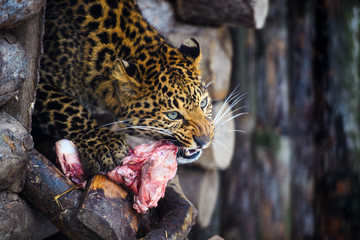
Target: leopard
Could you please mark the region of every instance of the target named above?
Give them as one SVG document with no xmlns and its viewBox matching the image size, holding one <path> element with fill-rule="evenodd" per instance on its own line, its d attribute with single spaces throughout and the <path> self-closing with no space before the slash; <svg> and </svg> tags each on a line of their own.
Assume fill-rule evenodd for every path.
<svg viewBox="0 0 360 240">
<path fill-rule="evenodd" d="M 178 163 L 183 164 L 196 161 L 204 149 L 210 146 L 214 135 L 214 124 L 212 118 L 212 102 L 205 82 L 201 76 L 200 64 L 201 58 L 200 44 L 195 38 L 186 39 L 179 47 L 175 47 L 150 24 L 145 20 L 135 0 L 47 0 L 43 44 L 44 53 L 40 63 L 40 78 L 33 117 L 33 131 L 43 133 L 59 139 L 64 138 L 71 140 L 76 146 L 81 161 L 87 173 L 92 174 L 109 171 L 121 164 L 123 158 L 129 154 L 130 148 L 126 136 L 135 136 L 156 141 L 168 141 L 178 146 L 177 159 Z M 117 119 L 112 123 L 118 127 L 114 132 L 104 125 L 100 125 L 93 114 L 109 112 Z"/>
</svg>

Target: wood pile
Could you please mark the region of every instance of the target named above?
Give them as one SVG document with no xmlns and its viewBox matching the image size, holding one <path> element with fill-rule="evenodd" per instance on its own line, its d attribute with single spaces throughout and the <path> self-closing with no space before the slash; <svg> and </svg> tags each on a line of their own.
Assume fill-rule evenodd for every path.
<svg viewBox="0 0 360 240">
<path fill-rule="evenodd" d="M 134 239 L 138 236 L 144 237 L 144 239 L 158 239 L 158 236 L 166 234 L 171 240 L 173 236 L 179 236 L 184 239 L 189 232 L 197 212 L 192 211 L 193 207 L 186 202 L 179 198 L 182 194 L 176 177 L 170 182 L 166 191 L 166 195 L 159 204 L 159 207 L 144 215 L 137 214 L 133 208 L 130 195 L 125 188 L 111 181 L 103 175 L 97 175 L 91 179 L 84 191 L 77 189 L 75 184 L 67 178 L 48 160 L 42 155 L 33 150 L 30 157 L 30 161 L 27 167 L 26 182 L 23 193 L 29 201 L 47 217 L 67 238 L 76 240 L 81 239 L 114 239 Z M 184 221 L 189 224 L 183 224 Z"/>
<path fill-rule="evenodd" d="M 40 0 L 31 1 L 2 1 L 0 7 L 0 177 L 0 239 L 42 239 L 56 232 L 56 228 L 20 194 L 24 187 L 26 168 L 30 155 L 33 150 L 33 142 L 30 134 L 31 116 L 35 98 L 35 91 L 38 78 L 38 68 L 41 50 L 41 41 L 43 33 L 43 7 L 46 1 Z"/>
<path fill-rule="evenodd" d="M 218 198 L 220 184 L 219 171 L 227 168 L 230 164 L 235 144 L 234 121 L 230 119 L 232 115 L 230 111 L 225 115 L 224 124 L 218 126 L 213 145 L 205 151 L 198 164 L 179 169 L 180 180 L 176 177 L 168 186 L 165 198 L 159 202 L 159 206 L 155 211 L 140 217 L 133 213 L 127 193 L 124 189 L 101 176 L 95 176 L 84 192 L 75 188 L 74 184 L 64 177 L 50 161 L 34 149 L 31 134 L 31 117 L 35 100 L 36 89 L 39 78 L 39 62 L 42 51 L 42 39 L 44 28 L 44 0 L 17 1 L 9 0 L 0 6 L 0 160 L 0 239 L 43 239 L 61 230 L 69 239 L 125 239 L 134 238 L 137 232 L 147 239 L 159 239 L 159 236 L 175 239 L 185 239 L 197 214 L 192 205 L 179 199 L 182 194 L 179 183 L 187 196 L 198 210 L 197 224 L 202 228 L 209 226 Z M 214 117 L 225 106 L 229 109 L 229 103 L 225 101 L 230 88 L 233 52 L 231 37 L 228 29 L 224 26 L 212 27 L 195 26 L 177 22 L 175 15 L 186 21 L 204 20 L 209 23 L 243 24 L 258 28 L 262 26 L 267 12 L 267 1 L 256 1 L 264 6 L 260 15 L 258 4 L 248 6 L 240 20 L 228 15 L 229 18 L 211 20 L 197 15 L 201 13 L 204 4 L 200 0 L 196 7 L 188 1 L 176 1 L 179 10 L 176 14 L 172 5 L 167 1 L 158 1 L 138 0 L 139 4 L 146 18 L 165 36 L 175 45 L 179 46 L 186 38 L 193 37 L 200 42 L 203 57 L 201 65 L 204 80 L 209 84 L 209 90 L 214 101 Z M 194 10 L 189 15 L 183 10 L 190 7 Z M 188 222 L 186 228 L 180 229 L 184 221 Z M 209 4 L 216 7 L 215 3 Z"/>
</svg>

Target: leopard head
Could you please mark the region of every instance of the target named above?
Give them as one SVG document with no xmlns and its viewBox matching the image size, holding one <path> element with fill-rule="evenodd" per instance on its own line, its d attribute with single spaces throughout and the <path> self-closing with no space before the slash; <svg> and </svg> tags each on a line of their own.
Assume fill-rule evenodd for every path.
<svg viewBox="0 0 360 240">
<path fill-rule="evenodd" d="M 120 104 L 116 115 L 120 121 L 120 129 L 124 129 L 129 134 L 159 140 L 169 140 L 179 147 L 178 158 L 178 163 L 187 163 L 198 159 L 203 149 L 209 147 L 214 135 L 214 126 L 212 118 L 212 103 L 205 84 L 201 77 L 198 64 L 201 57 L 199 43 L 194 39 L 188 39 L 178 49 L 165 44 L 162 49 L 143 62 L 117 60 L 113 74 L 120 83 L 119 92 Z"/>
</svg>

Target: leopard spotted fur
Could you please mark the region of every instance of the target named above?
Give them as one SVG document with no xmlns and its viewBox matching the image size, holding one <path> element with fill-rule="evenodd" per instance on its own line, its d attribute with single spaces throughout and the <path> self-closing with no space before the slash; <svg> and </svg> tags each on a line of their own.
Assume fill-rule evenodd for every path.
<svg viewBox="0 0 360 240">
<path fill-rule="evenodd" d="M 41 61 L 40 81 L 33 121 L 33 129 L 60 138 L 70 139 L 76 144 L 82 161 L 88 173 L 92 174 L 110 170 L 121 163 L 122 158 L 128 154 L 129 147 L 125 140 L 127 134 L 150 138 L 157 140 L 170 140 L 181 148 L 180 160 L 190 162 L 198 157 L 202 149 L 208 147 L 213 137 L 214 127 L 211 118 L 211 101 L 204 82 L 202 81 L 198 64 L 201 56 L 198 42 L 194 39 L 188 39 L 178 48 L 174 47 L 144 20 L 134 0 L 49 0 L 46 7 L 46 21 L 44 41 L 44 55 Z M 92 116 L 94 112 L 111 111 L 118 120 L 119 131 L 112 132 L 105 127 L 99 126 Z"/>
</svg>

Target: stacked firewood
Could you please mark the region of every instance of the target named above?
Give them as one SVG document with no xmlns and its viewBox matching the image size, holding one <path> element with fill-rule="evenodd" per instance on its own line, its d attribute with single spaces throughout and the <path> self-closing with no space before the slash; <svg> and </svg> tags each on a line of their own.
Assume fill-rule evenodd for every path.
<svg viewBox="0 0 360 240">
<path fill-rule="evenodd" d="M 33 141 L 30 134 L 31 116 L 35 98 L 35 91 L 38 78 L 38 68 L 41 50 L 41 41 L 43 33 L 43 12 L 44 0 L 30 0 L 28 1 L 1 1 L 0 8 L 0 239 L 42 239 L 54 233 L 58 230 L 38 211 L 33 208 L 30 203 L 25 200 L 21 194 L 25 181 L 26 168 L 33 149 Z"/>
<path fill-rule="evenodd" d="M 0 7 L 0 239 L 44 239 L 60 230 L 71 239 L 120 239 L 135 235 L 142 225 L 150 226 L 143 221 L 150 220 L 152 216 L 140 218 L 133 214 L 126 191 L 121 187 L 100 176 L 91 179 L 85 192 L 76 189 L 66 193 L 75 186 L 60 173 L 52 163 L 34 149 L 31 134 L 31 115 L 34 107 L 44 26 L 44 0 L 31 0 L 27 1 L 6 1 Z M 233 49 L 230 33 L 225 26 L 209 27 L 189 25 L 176 21 L 174 7 L 166 0 L 138 0 L 140 7 L 148 21 L 153 25 L 177 47 L 187 38 L 194 37 L 200 42 L 202 54 L 201 68 L 204 79 L 208 84 L 214 107 L 214 118 L 218 119 L 214 142 L 203 154 L 198 163 L 178 169 L 179 180 L 185 194 L 198 210 L 197 224 L 202 228 L 209 225 L 218 197 L 220 184 L 219 171 L 227 168 L 230 164 L 235 143 L 233 114 L 226 99 L 229 93 Z M 181 20 L 203 22 L 204 18 L 207 24 L 228 23 L 236 22 L 258 28 L 262 26 L 266 15 L 258 5 L 267 4 L 267 0 L 258 1 L 253 5 L 246 4 L 240 9 L 249 9 L 235 15 L 228 14 L 220 19 L 213 15 L 197 17 L 205 6 L 217 6 L 214 2 L 206 3 L 200 0 L 197 6 L 190 1 L 178 1 L 176 3 L 179 16 Z M 173 220 L 182 217 L 180 209 L 193 207 L 177 201 L 179 195 L 174 184 L 173 191 L 168 192 L 157 217 L 161 219 L 164 215 Z M 158 224 L 158 229 L 148 234 L 146 239 L 158 239 L 159 234 L 171 235 L 172 231 L 178 231 L 179 227 L 175 225 L 161 229 L 162 224 L 167 227 L 166 219 Z M 189 229 L 196 213 L 187 218 Z M 185 229 L 178 237 L 183 239 L 189 230 Z M 119 225 L 120 219 L 124 224 Z"/>
</svg>

